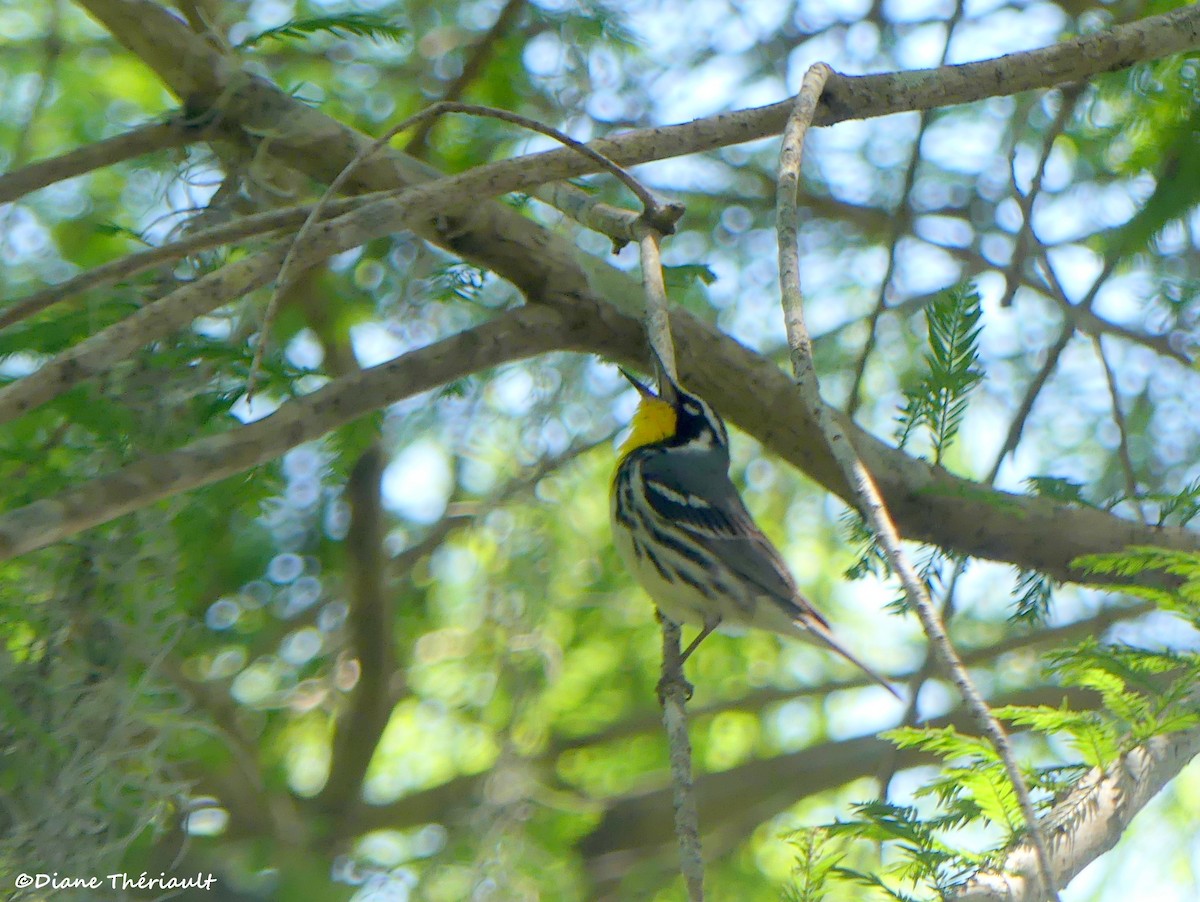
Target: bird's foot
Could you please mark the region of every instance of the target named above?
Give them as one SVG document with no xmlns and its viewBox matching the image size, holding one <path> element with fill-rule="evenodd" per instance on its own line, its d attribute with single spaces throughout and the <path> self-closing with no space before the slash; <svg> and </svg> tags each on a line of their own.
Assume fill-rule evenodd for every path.
<svg viewBox="0 0 1200 902">
<path fill-rule="evenodd" d="M 692 700 L 694 692 L 694 686 L 687 681 L 681 672 L 666 674 L 660 678 L 656 686 L 656 693 L 661 706 L 665 705 L 667 698 L 680 699 L 685 702 Z"/>
</svg>

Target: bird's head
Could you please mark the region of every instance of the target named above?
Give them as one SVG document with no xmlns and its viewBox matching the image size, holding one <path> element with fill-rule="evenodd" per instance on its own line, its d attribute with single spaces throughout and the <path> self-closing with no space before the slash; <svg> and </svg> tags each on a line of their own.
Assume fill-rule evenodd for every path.
<svg viewBox="0 0 1200 902">
<path fill-rule="evenodd" d="M 652 352 L 659 388 L 658 394 L 624 370 L 621 371 L 642 396 L 631 425 L 630 433 L 620 450 L 621 457 L 640 447 L 655 445 L 689 451 L 715 452 L 728 456 L 728 433 L 722 420 L 709 404 L 697 396 L 686 391 L 670 377 L 657 355 Z"/>
</svg>

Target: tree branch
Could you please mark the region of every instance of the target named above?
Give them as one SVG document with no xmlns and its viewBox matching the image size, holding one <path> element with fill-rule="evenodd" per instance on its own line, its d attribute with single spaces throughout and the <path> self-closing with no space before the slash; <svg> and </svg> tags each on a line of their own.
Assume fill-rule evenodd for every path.
<svg viewBox="0 0 1200 902">
<path fill-rule="evenodd" d="M 162 499 L 272 461 L 293 446 L 318 437 L 377 408 L 487 368 L 557 349 L 571 327 L 554 311 L 527 307 L 504 313 L 492 321 L 357 374 L 340 379 L 309 395 L 286 403 L 268 417 L 225 433 L 200 439 L 176 451 L 146 457 L 110 475 L 99 477 L 58 495 L 0 515 L 0 560 L 23 554 Z"/>
<path fill-rule="evenodd" d="M 684 675 L 680 625 L 659 610 L 658 615 L 662 632 L 662 659 L 658 695 L 662 710 L 662 720 L 668 741 L 669 765 L 673 790 L 674 828 L 680 855 L 680 867 L 691 902 L 703 902 L 704 869 L 697 804 L 693 784 L 692 749 L 688 730 L 686 704 L 692 691 Z M 677 379 L 676 362 L 670 327 L 670 317 L 659 248 L 659 233 L 648 227 L 639 242 L 643 289 L 645 297 L 645 326 L 651 351 L 658 357 L 666 371 L 666 378 Z"/>
<path fill-rule="evenodd" d="M 1090 636 L 1097 636 L 1116 623 L 1142 616 L 1156 609 L 1151 602 L 1139 602 L 1133 605 L 1107 608 L 1090 617 L 1059 626 L 1033 632 L 1014 634 L 991 644 L 964 648 L 960 653 L 965 664 L 994 666 L 999 657 L 1018 651 L 1049 647 Z M 756 689 L 739 696 L 692 707 L 690 715 L 693 720 L 710 717 L 728 711 L 760 713 L 770 705 L 803 699 L 823 699 L 836 693 L 877 685 L 869 676 L 859 673 L 844 679 L 833 680 L 814 685 Z M 657 714 L 647 713 L 627 718 L 598 732 L 557 741 L 551 747 L 555 753 L 620 741 L 651 732 L 661 724 Z M 915 669 L 888 675 L 897 682 L 908 683 L 927 670 L 923 661 Z"/>
<path fill-rule="evenodd" d="M 906 455 L 846 423 L 852 443 L 878 481 L 887 504 L 905 536 L 983 558 L 1006 561 L 1068 581 L 1086 581 L 1088 576 L 1070 564 L 1079 555 L 1149 544 L 1185 550 L 1200 548 L 1200 539 L 1184 530 L 1147 527 L 1104 512 L 987 489 Z M 636 319 L 644 308 L 640 293 L 631 279 L 601 262 L 577 255 L 570 243 L 500 204 L 477 204 L 482 167 L 458 184 L 475 204 L 471 214 L 419 232 L 511 280 L 533 301 L 558 305 L 572 324 L 559 346 L 598 353 L 627 364 L 643 363 L 644 336 Z M 671 322 L 684 382 L 707 398 L 730 419 L 830 491 L 849 499 L 849 488 L 787 380 L 775 366 L 680 310 Z M 227 125 L 239 109 L 257 130 L 271 134 L 269 150 L 316 178 L 331 180 L 369 139 L 292 99 L 264 81 L 246 78 L 228 93 L 221 110 Z M 142 0 L 81 0 L 136 50 L 147 43 L 175 49 L 152 56 L 173 89 L 192 96 L 204 85 L 213 90 L 200 106 L 215 106 L 228 74 L 228 62 L 159 6 Z M 685 125 L 631 133 L 601 144 L 627 163 L 761 137 L 762 110 Z M 1200 7 L 1191 7 L 1028 55 L 1014 55 L 1031 66 L 1043 57 L 1136 47 L 1150 55 L 1192 45 Z M 367 161 L 356 173 L 356 190 L 393 188 L 407 179 L 429 180 L 429 168 L 392 152 Z M 561 159 L 568 168 L 586 163 L 573 150 L 534 156 L 534 160 Z M 1110 57 L 1088 57 L 1088 65 L 1113 64 Z M 955 69 L 987 73 L 985 63 Z M 981 97 L 995 82 L 974 88 Z M 434 205 L 447 195 L 429 196 Z"/>
<path fill-rule="evenodd" d="M 241 217 L 231 222 L 189 234 L 177 241 L 133 253 L 94 267 L 58 284 L 50 286 L 16 299 L 0 311 L 0 330 L 82 292 L 106 286 L 156 266 L 174 262 L 195 253 L 303 223 L 312 210 L 312 205 L 300 205 Z M 337 201 L 326 206 L 325 214 L 330 217 L 363 207 L 372 200 L 381 200 L 380 196 L 361 196 L 357 199 Z"/>
<path fill-rule="evenodd" d="M 1102 550 L 1116 552 L 1140 544 L 1191 551 L 1200 550 L 1200 535 L 1184 529 L 1149 526 L 1096 509 L 1062 504 L 1049 499 L 1000 491 L 905 454 L 834 413 L 876 482 L 905 539 L 926 542 L 983 559 L 999 560 L 1044 573 L 1065 582 L 1118 585 L 1111 577 L 1095 577 L 1072 564 L 1077 557 Z M 773 364 L 680 311 L 672 319 L 682 380 L 745 431 L 757 438 L 772 454 L 791 463 L 824 488 L 851 504 L 854 496 L 823 443 L 817 440 L 817 425 L 800 400 L 788 378 Z M 626 364 L 638 360 L 627 348 L 594 348 Z M 1158 574 L 1144 573 L 1138 578 L 1154 580 L 1174 582 Z"/>
<path fill-rule="evenodd" d="M 721 854 L 715 843 L 718 835 L 741 842 L 756 826 L 773 818 L 803 798 L 841 786 L 855 779 L 874 775 L 894 749 L 890 742 L 872 735 L 824 743 L 797 752 L 756 759 L 721 772 L 698 775 L 695 781 L 699 809 L 710 854 Z M 609 803 L 602 819 L 580 844 L 594 878 L 600 881 L 615 881 L 647 857 L 664 854 L 673 840 L 669 787 L 657 786 L 629 793 Z M 1066 700 L 1073 709 L 1095 708 L 1100 702 L 1096 692 L 1041 686 L 1013 693 L 996 700 L 997 704 L 1059 706 Z M 975 722 L 972 713 L 963 706 L 926 722 L 933 729 L 949 726 L 968 731 Z M 899 751 L 898 766 L 903 769 L 938 760 L 932 754 L 911 748 Z"/>
<path fill-rule="evenodd" d="M 830 71 L 827 65 L 818 62 L 809 68 L 786 128 L 781 149 L 777 213 L 780 283 L 783 311 L 798 392 L 845 476 L 853 485 L 854 505 L 869 525 L 892 570 L 900 579 L 909 608 L 915 611 L 936 655 L 1000 759 L 1019 803 L 1037 856 L 1038 870 L 1047 898 L 1057 902 L 1057 890 L 1050 870 L 1048 850 L 1038 828 L 1035 808 L 1006 733 L 991 711 L 952 644 L 926 586 L 902 549 L 898 532 L 870 471 L 856 454 L 832 411 L 822 403 L 808 329 L 804 321 L 797 240 L 797 197 L 804 140 Z"/>
<path fill-rule="evenodd" d="M 1092 769 L 1039 823 L 1049 841 L 1052 871 L 1058 885 L 1065 885 L 1086 866 L 1115 845 L 1138 812 L 1200 752 L 1200 729 L 1156 737 L 1127 753 L 1108 770 Z M 1034 870 L 1032 849 L 1023 843 L 1007 855 L 1002 868 L 978 873 L 957 893 L 947 896 L 948 902 L 1039 902 L 1042 898 L 1032 877 Z"/>
<path fill-rule="evenodd" d="M 352 515 L 345 543 L 347 558 L 346 569 L 350 604 L 349 623 L 359 667 L 359 678 L 347 710 L 339 718 L 333 741 L 329 776 L 316 802 L 325 813 L 341 818 L 347 817 L 361 804 L 360 791 L 365 774 L 392 713 L 395 694 L 391 686 L 396 675 L 392 593 L 383 585 L 386 566 L 383 545 L 386 533 L 380 483 L 385 462 L 381 448 L 375 443 L 361 456 L 350 475 L 346 489 Z"/>
<path fill-rule="evenodd" d="M 1191 551 L 1200 550 L 1200 537 L 1186 529 L 1145 525 L 1099 510 L 994 490 L 902 453 L 849 423 L 842 422 L 859 454 L 866 461 L 905 536 L 979 557 L 1037 570 L 1064 581 L 1120 585 L 1119 576 L 1091 576 L 1071 565 L 1079 555 L 1121 550 L 1132 545 L 1149 545 Z M 359 415 L 402 397 L 375 369 L 337 381 L 311 396 L 284 404 L 273 416 L 204 442 L 262 442 L 261 449 L 228 457 L 188 458 L 188 479 L 138 463 L 146 479 L 119 490 L 120 506 L 104 507 L 85 517 L 64 521 L 57 501 L 42 501 L 0 517 L 0 558 L 26 552 L 173 494 L 212 482 L 260 464 Z M 682 380 L 758 440 L 773 454 L 795 465 L 827 490 L 849 500 L 849 488 L 824 446 L 814 438 L 816 429 L 787 376 L 770 362 L 678 308 L 671 320 Z M 554 335 L 540 337 L 537 349 L 496 347 L 495 358 L 479 358 L 479 368 L 549 350 L 574 350 L 594 353 L 629 366 L 646 366 L 645 335 L 639 320 L 620 314 L 588 291 L 551 310 L 540 308 L 520 311 L 520 317 L 545 317 L 544 327 Z M 641 295 L 626 275 L 606 267 L 592 271 L 607 296 L 637 305 Z M 324 393 L 355 402 L 347 416 L 311 418 L 310 407 Z M 59 497 L 75 497 L 71 509 L 92 490 L 89 483 Z M 450 382 L 474 370 L 457 367 L 445 379 Z M 1161 584 L 1164 578 L 1147 572 L 1136 579 Z M 373 386 L 371 395 L 356 394 L 364 381 Z M 49 518 L 31 515 L 34 510 L 60 511 Z M 256 429 L 249 440 L 237 438 L 247 429 Z M 415 392 L 442 383 L 423 382 Z M 304 405 L 294 416 L 291 405 Z M 521 343 L 521 337 L 498 339 Z M 399 365 L 407 356 L 383 366 Z"/>
<path fill-rule="evenodd" d="M 458 75 L 438 100 L 443 101 L 458 101 L 470 85 L 481 73 L 493 53 L 496 44 L 504 38 L 525 6 L 527 0 L 507 0 L 491 26 L 470 49 L 470 54 Z M 430 133 L 436 124 L 435 120 L 427 119 L 418 124 L 405 146 L 405 153 L 420 155 Z"/>
<path fill-rule="evenodd" d="M 180 147 L 203 139 L 204 133 L 200 128 L 191 128 L 181 121 L 143 125 L 123 134 L 92 143 L 56 157 L 30 164 L 19 169 L 0 175 L 0 204 L 11 202 L 49 185 L 113 164 L 168 148 Z"/>
<path fill-rule="evenodd" d="M 1200 8 L 1190 6 L 1043 48 L 978 62 L 930 69 L 862 76 L 832 74 L 814 125 L 971 102 L 1079 80 L 1200 46 Z M 234 60 L 224 56 L 157 4 L 146 0 L 77 0 L 125 46 L 148 63 L 177 96 L 204 109 L 221 102 L 220 114 L 228 121 L 250 127 L 255 135 L 270 137 L 270 151 L 289 164 L 325 182 L 332 180 L 367 139 L 289 97 L 268 83 L 241 73 Z M 772 105 L 720 115 L 679 125 L 635 130 L 590 144 L 612 162 L 626 165 L 705 151 L 779 134 L 793 105 L 790 99 Z M 358 180 L 362 186 L 387 187 L 399 176 L 408 182 L 429 180 L 428 167 L 394 151 L 359 169 Z M 558 181 L 597 171 L 597 167 L 570 150 L 552 150 L 530 156 L 546 181 Z M 498 183 L 504 180 L 509 160 L 478 168 Z M 492 191 L 492 196 L 517 188 Z"/>
</svg>

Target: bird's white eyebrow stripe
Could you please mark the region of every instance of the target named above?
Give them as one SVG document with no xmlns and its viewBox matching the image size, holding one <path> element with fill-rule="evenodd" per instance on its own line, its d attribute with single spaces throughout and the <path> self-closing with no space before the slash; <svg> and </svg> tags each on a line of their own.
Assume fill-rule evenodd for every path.
<svg viewBox="0 0 1200 902">
<path fill-rule="evenodd" d="M 704 499 L 697 495 L 681 493 L 653 479 L 645 478 L 646 487 L 673 503 L 703 509 L 707 509 L 712 506 Z"/>
</svg>

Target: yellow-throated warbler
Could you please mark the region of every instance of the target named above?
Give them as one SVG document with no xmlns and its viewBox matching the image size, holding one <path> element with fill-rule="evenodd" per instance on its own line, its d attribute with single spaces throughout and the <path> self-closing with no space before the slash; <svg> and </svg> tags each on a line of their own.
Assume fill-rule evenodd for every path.
<svg viewBox="0 0 1200 902">
<path fill-rule="evenodd" d="M 799 591 L 781 555 L 753 520 L 728 473 L 730 462 L 727 430 L 722 420 L 704 400 L 683 390 L 669 376 L 655 357 L 661 396 L 625 373 L 642 396 L 627 440 L 622 446 L 613 486 L 612 519 L 616 547 L 637 579 L 664 615 L 675 621 L 701 625 L 701 632 L 684 653 L 686 658 L 720 623 L 750 626 L 792 636 L 810 636 L 847 659 L 895 695 L 895 689 L 834 639 L 829 625 Z"/>
</svg>

